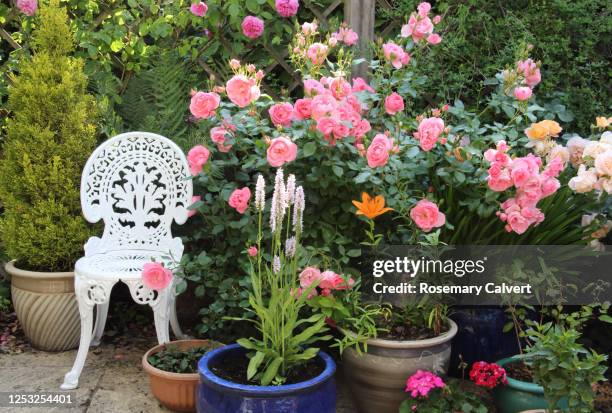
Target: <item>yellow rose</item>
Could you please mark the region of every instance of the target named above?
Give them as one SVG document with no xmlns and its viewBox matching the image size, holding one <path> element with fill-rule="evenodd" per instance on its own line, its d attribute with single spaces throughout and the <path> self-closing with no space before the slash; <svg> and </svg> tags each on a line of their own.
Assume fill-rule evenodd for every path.
<svg viewBox="0 0 612 413">
<path fill-rule="evenodd" d="M 550 120 L 545 120 L 533 124 L 525 130 L 526 135 L 533 140 L 543 140 L 550 137 L 556 137 L 563 130 L 557 122 Z"/>
<path fill-rule="evenodd" d="M 526 135 L 531 139 L 536 140 L 542 140 L 546 138 L 548 132 L 547 128 L 542 125 L 538 123 L 535 123 L 525 130 Z"/>
<path fill-rule="evenodd" d="M 596 124 L 597 128 L 604 129 L 605 129 L 610 126 L 610 125 L 612 122 L 612 117 L 608 118 L 601 116 L 603 117 L 596 117 Z"/>
</svg>

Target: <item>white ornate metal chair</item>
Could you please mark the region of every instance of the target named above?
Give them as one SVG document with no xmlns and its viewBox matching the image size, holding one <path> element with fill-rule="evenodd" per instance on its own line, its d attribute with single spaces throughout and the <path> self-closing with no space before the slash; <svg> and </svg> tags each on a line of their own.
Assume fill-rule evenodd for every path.
<svg viewBox="0 0 612 413">
<path fill-rule="evenodd" d="M 174 284 L 161 291 L 150 290 L 142 284 L 141 273 L 143 265 L 153 259 L 158 262 L 169 256 L 179 262 L 183 251 L 181 238 L 172 238 L 171 225 L 174 220 L 181 225 L 189 218 L 187 209 L 192 199 L 192 184 L 188 164 L 181 149 L 167 138 L 152 133 L 132 132 L 113 137 L 97 148 L 86 163 L 81 180 L 81 202 L 84 215 L 89 222 L 98 222 L 101 218 L 105 225 L 102 237 L 91 237 L 85 245 L 85 257 L 78 260 L 75 266 L 75 289 L 81 320 L 81 333 L 79 349 L 72 369 L 65 376 L 61 389 L 76 389 L 90 346 L 99 344 L 105 325 L 111 289 L 119 280 L 128 285 L 132 297 L 138 304 L 149 304 L 154 312 L 155 327 L 159 344 L 169 341 L 169 321 L 177 337 L 182 336 L 176 315 Z M 94 305 L 97 306 L 95 325 L 92 330 Z"/>
</svg>

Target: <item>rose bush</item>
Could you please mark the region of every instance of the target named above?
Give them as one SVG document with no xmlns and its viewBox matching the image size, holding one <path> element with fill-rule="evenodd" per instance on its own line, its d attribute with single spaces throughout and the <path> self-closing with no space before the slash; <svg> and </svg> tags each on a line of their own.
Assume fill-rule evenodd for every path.
<svg viewBox="0 0 612 413">
<path fill-rule="evenodd" d="M 205 138 L 200 143 L 211 148 L 211 160 L 194 179 L 202 200 L 191 206 L 200 212 L 194 219 L 202 220 L 202 230 L 190 235 L 185 263 L 189 276 L 200 284 L 196 290 L 200 295 L 234 297 L 234 310 L 216 300 L 203 313 L 205 323 L 212 328 L 223 325 L 219 315 L 238 310 L 240 275 L 245 261 L 227 259 L 227 251 L 244 250 L 243 240 L 253 234 L 239 234 L 252 218 L 249 212 L 227 209 L 232 192 L 253 178 L 254 174 L 282 166 L 294 174 L 310 195 L 307 221 L 317 223 L 303 229 L 308 244 L 324 246 L 310 251 L 312 268 L 340 267 L 347 276 L 356 275 L 362 235 L 359 223 L 352 216 L 351 202 L 361 191 L 384 196 L 394 213 L 380 218 L 376 224 L 389 243 L 413 243 L 428 232 L 436 230 L 442 242 L 503 243 L 567 243 L 586 242 L 588 228 L 580 227 L 581 214 L 597 209 L 595 195 L 575 195 L 566 185 L 572 171 L 567 170 L 568 153 L 553 141 L 562 132 L 561 126 L 550 119 L 557 115 L 538 104 L 536 88 L 541 79 L 539 63 L 529 57 L 529 46 L 517 50 L 516 63 L 501 70 L 495 78 L 497 88 L 479 114 L 466 110 L 461 101 L 437 103 L 425 108 L 414 108 L 414 100 L 427 80 L 415 70 L 420 60 L 444 40 L 431 37 L 444 22 L 423 3 L 412 16 L 396 38 L 377 43 L 370 64 L 372 79 L 350 78 L 350 71 L 357 60 L 354 56 L 354 36 L 345 24 L 332 33 L 321 33 L 316 21 L 302 24 L 290 47 L 290 60 L 305 77 L 302 94 L 296 99 L 276 101 L 258 88 L 265 75 L 254 66 L 235 61 L 230 62 L 234 75 L 226 81 L 225 90 L 214 88 L 223 97 L 214 117 L 198 119 L 194 125 Z M 505 193 L 514 187 L 514 197 Z M 401 218 L 399 226 L 392 216 Z"/>
</svg>

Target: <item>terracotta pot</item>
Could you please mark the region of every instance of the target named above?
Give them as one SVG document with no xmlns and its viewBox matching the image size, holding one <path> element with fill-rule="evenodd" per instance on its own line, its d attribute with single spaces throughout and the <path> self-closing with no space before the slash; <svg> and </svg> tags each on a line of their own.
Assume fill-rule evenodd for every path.
<svg viewBox="0 0 612 413">
<path fill-rule="evenodd" d="M 166 407 L 172 410 L 184 412 L 196 412 L 196 403 L 195 399 L 197 386 L 199 383 L 199 373 L 174 373 L 161 370 L 151 365 L 148 361 L 148 357 L 160 351 L 167 346 L 171 345 L 177 347 L 181 350 L 185 350 L 196 347 L 200 347 L 209 345 L 213 343 L 219 345 L 221 344 L 205 340 L 191 339 L 193 340 L 180 340 L 158 345 L 152 348 L 145 353 L 142 359 L 142 364 L 144 369 L 149 375 L 151 391 L 157 400 Z"/>
<path fill-rule="evenodd" d="M 361 413 L 397 413 L 400 403 L 406 399 L 405 387 L 407 378 L 419 370 L 428 370 L 440 375 L 445 375 L 448 369 L 451 351 L 451 339 L 457 334 L 457 325 L 451 320 L 447 320 L 450 324 L 450 330 L 438 337 L 422 340 L 398 341 L 394 340 L 372 339 L 367 341 L 367 352 L 360 355 L 353 348 L 349 348 L 344 351 L 342 356 L 345 375 L 356 402 L 357 410 Z"/>
<path fill-rule="evenodd" d="M 74 292 L 74 272 L 39 272 L 22 270 L 14 266 L 14 260 L 4 266 L 11 279 L 11 291 L 13 304 L 18 318 L 26 336 L 35 348 L 47 351 L 64 351 L 78 347 L 80 336 L 80 320 L 77 301 Z"/>
</svg>

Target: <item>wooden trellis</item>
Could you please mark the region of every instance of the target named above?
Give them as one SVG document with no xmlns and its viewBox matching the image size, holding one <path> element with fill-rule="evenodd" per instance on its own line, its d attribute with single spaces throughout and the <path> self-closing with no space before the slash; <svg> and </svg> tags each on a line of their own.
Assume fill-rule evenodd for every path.
<svg viewBox="0 0 612 413">
<path fill-rule="evenodd" d="M 390 9 L 394 6 L 387 0 L 335 0 L 324 9 L 315 4 L 310 0 L 303 0 L 302 4 L 317 18 L 321 28 L 325 30 L 329 27 L 329 17 L 343 5 L 344 21 L 359 34 L 361 50 L 366 51 L 370 43 L 375 40 L 375 11 L 377 7 Z M 266 74 L 281 68 L 287 73 L 291 80 L 286 89 L 291 92 L 303 83 L 301 77 L 288 63 L 288 49 L 279 50 L 272 45 L 267 43 L 262 46 L 272 61 L 264 70 Z M 220 85 L 224 78 L 209 64 L 201 60 L 200 65 L 204 71 L 213 76 Z M 380 36 L 385 36 L 400 24 L 401 20 L 395 20 L 386 24 Z M 232 58 L 241 59 L 227 40 L 221 37 L 222 46 L 227 50 Z M 362 64 L 353 71 L 353 76 L 367 77 L 367 64 Z M 277 93 L 265 84 L 261 86 L 269 96 L 276 97 Z"/>
</svg>

